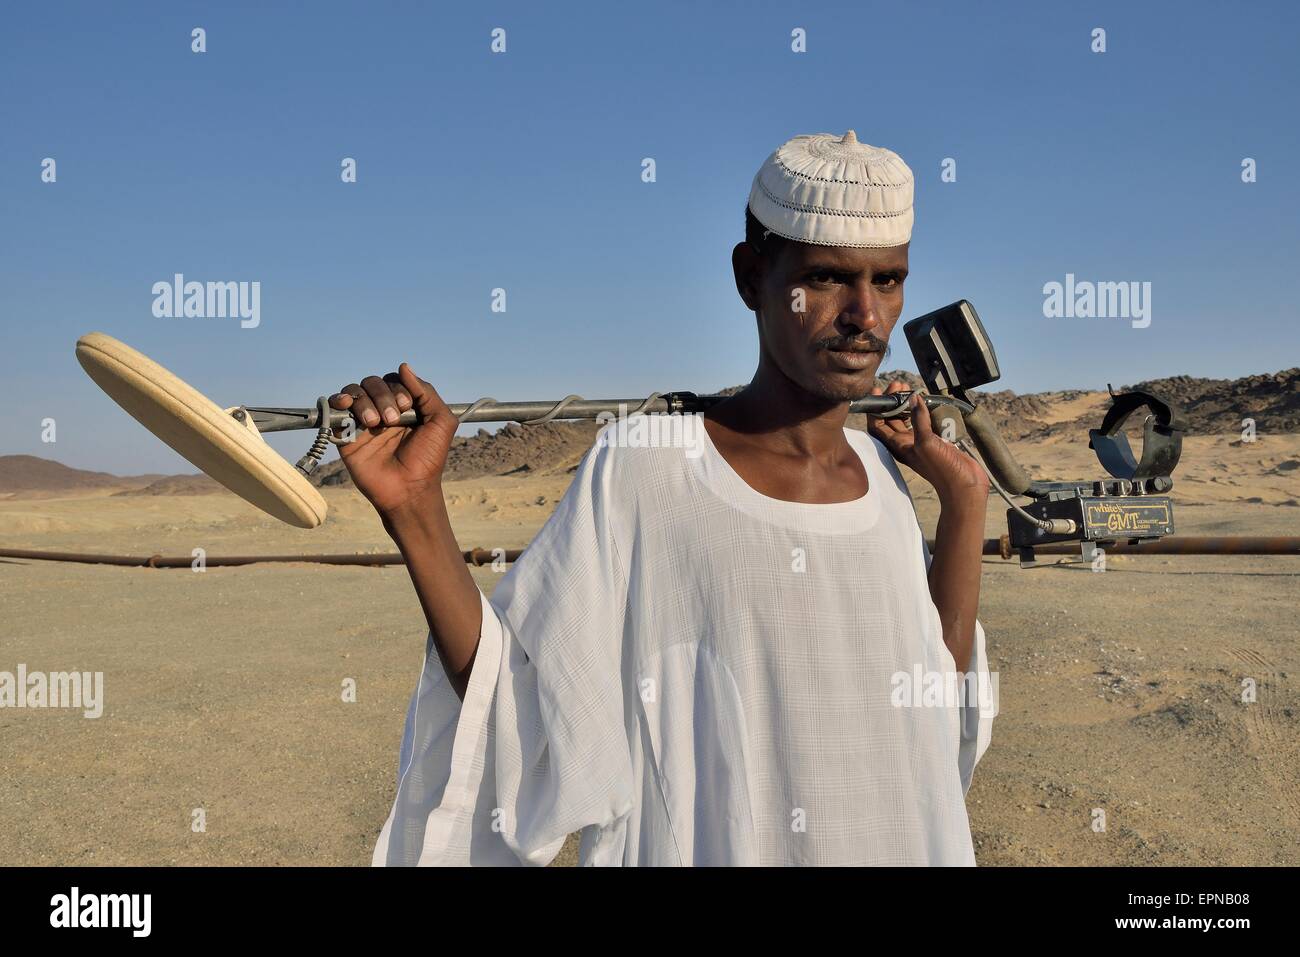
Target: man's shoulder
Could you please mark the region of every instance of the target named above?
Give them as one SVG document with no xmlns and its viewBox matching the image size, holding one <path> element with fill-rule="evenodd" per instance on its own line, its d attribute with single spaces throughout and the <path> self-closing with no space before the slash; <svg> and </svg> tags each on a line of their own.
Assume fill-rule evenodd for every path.
<svg viewBox="0 0 1300 957">
<path fill-rule="evenodd" d="M 612 421 L 602 426 L 583 460 L 583 467 L 592 471 L 592 477 L 611 490 L 630 491 L 648 484 L 661 483 L 685 472 L 690 461 L 703 453 L 703 420 L 697 416 L 667 415 L 641 415 Z"/>
<path fill-rule="evenodd" d="M 896 469 L 892 455 L 881 441 L 863 429 L 857 429 L 845 426 L 844 430 L 850 441 L 864 457 L 871 456 L 880 462 L 888 469 Z"/>
<path fill-rule="evenodd" d="M 845 427 L 845 432 L 864 458 L 870 457 L 877 461 L 891 479 L 898 490 L 910 499 L 910 493 L 902 473 L 891 452 L 879 439 L 864 430 Z"/>
</svg>

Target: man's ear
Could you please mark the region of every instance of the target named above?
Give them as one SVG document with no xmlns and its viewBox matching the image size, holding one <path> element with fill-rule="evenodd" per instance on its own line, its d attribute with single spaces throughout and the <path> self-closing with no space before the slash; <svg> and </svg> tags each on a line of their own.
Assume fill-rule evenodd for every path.
<svg viewBox="0 0 1300 957">
<path fill-rule="evenodd" d="M 733 272 L 738 292 L 747 307 L 752 311 L 757 312 L 760 306 L 759 286 L 762 278 L 762 258 L 747 241 L 742 241 L 734 247 L 732 255 Z"/>
</svg>

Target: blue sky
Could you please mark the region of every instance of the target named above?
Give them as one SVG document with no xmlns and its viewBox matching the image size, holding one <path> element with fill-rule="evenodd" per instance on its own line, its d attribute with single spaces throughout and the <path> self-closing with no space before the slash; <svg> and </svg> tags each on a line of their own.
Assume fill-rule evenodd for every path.
<svg viewBox="0 0 1300 957">
<path fill-rule="evenodd" d="M 735 293 L 730 264 L 753 174 L 772 149 L 796 133 L 857 131 L 859 139 L 899 151 L 918 177 L 906 317 L 964 297 L 975 303 L 994 339 L 1009 389 L 1096 388 L 1178 373 L 1228 378 L 1300 364 L 1294 292 L 1300 213 L 1294 3 L 650 3 L 646 4 L 190 3 L 66 3 L 7 5 L 0 14 L 0 363 L 7 390 L 0 453 L 30 453 L 111 472 L 193 471 L 99 394 L 73 359 L 76 337 L 100 329 L 148 353 L 222 404 L 303 405 L 355 378 L 409 361 L 451 401 L 711 390 L 749 380 L 758 354 L 752 319 Z M 1070 272 L 1080 279 L 1152 283 L 1152 324 L 1142 330 L 1121 319 L 1045 319 L 1042 286 Z M 151 287 L 180 271 L 187 279 L 261 282 L 261 325 L 243 330 L 235 319 L 156 319 Z M 295 459 L 309 441 L 302 432 L 275 444 Z M 342 158 L 358 160 L 358 182 L 340 182 Z M 1258 183 L 1241 183 L 1242 158 L 1258 161 Z M 507 53 L 489 52 L 492 28 L 506 29 Z M 790 31 L 807 30 L 808 53 L 790 52 Z M 207 53 L 190 52 L 192 28 L 207 30 Z M 44 417 L 59 423 L 55 445 L 39 440 Z M 912 364 L 900 334 L 888 366 Z M 1106 53 L 1090 52 L 1092 28 L 1106 29 Z M 43 158 L 57 160 L 57 183 L 41 183 Z M 641 182 L 642 158 L 656 159 L 657 183 Z M 507 313 L 490 311 L 494 287 L 507 290 Z M 956 159 L 957 182 L 940 182 L 941 162 Z"/>
</svg>

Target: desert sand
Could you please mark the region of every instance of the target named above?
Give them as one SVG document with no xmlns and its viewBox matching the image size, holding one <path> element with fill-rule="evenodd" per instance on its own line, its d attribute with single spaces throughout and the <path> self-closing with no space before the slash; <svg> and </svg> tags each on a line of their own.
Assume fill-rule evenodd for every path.
<svg viewBox="0 0 1300 957">
<path fill-rule="evenodd" d="M 98 720 L 61 710 L 0 710 L 0 864 L 364 865 L 392 801 L 405 708 L 420 666 L 425 627 L 404 569 L 295 564 L 168 571 L 6 559 L 0 562 L 0 670 L 103 671 L 107 704 Z M 993 666 L 1000 674 L 1001 713 L 967 799 L 978 860 L 982 865 L 1300 864 L 1300 557 L 1112 556 L 1101 574 L 1082 564 L 1020 569 L 1014 561 L 985 558 L 981 611 Z M 394 548 L 364 500 L 349 487 L 325 487 L 331 515 L 324 527 L 306 532 L 278 523 L 227 493 L 121 495 L 98 486 L 0 499 L 0 546 L 150 555 L 387 552 Z M 1262 435 L 1254 443 L 1226 434 L 1188 437 L 1173 493 L 1179 534 L 1300 535 L 1300 434 Z M 548 467 L 448 482 L 446 490 L 462 547 L 523 547 L 547 518 L 572 476 L 563 460 Z M 1041 478 L 1093 477 L 1099 469 L 1077 428 L 1012 443 L 1018 458 Z M 923 526 L 932 531 L 938 508 L 927 485 L 906 472 Z M 1052 410 L 1062 423 L 1100 408 L 1095 393 Z M 1005 532 L 1002 504 L 990 500 L 987 537 Z M 489 592 L 501 575 L 484 566 L 473 576 Z M 1258 702 L 1242 703 L 1242 682 L 1256 681 Z M 342 700 L 346 679 L 356 682 L 356 703 Z M 199 807 L 207 818 L 204 832 L 190 827 Z M 572 839 L 557 863 L 577 860 Z M 1096 808 L 1105 813 L 1105 830 L 1093 830 Z"/>
</svg>

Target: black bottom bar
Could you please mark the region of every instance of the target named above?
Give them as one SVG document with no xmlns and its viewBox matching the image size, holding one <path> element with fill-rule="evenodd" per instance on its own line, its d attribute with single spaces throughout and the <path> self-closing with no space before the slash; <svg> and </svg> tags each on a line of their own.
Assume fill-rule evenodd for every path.
<svg viewBox="0 0 1300 957">
<path fill-rule="evenodd" d="M 682 873 L 648 870 L 596 877 L 589 870 L 412 872 L 360 869 L 178 869 L 0 869 L 0 914 L 6 946 L 31 938 L 82 945 L 143 940 L 202 944 L 205 950 L 229 943 L 293 943 L 297 953 L 304 945 L 414 938 L 430 950 L 471 947 L 498 950 L 505 933 L 564 948 L 568 929 L 614 948 L 618 942 L 671 931 L 696 939 L 721 930 L 729 940 L 785 930 L 815 930 L 819 938 L 843 929 L 862 942 L 902 939 L 925 951 L 945 951 L 954 946 L 991 949 L 1022 940 L 1070 948 L 1087 939 L 1130 940 L 1147 947 L 1207 940 L 1220 947 L 1251 945 L 1294 925 L 1294 869 L 1219 868 L 861 870 L 747 870 Z M 75 888 L 78 924 L 116 918 L 119 927 L 53 926 L 70 923 Z"/>
</svg>

